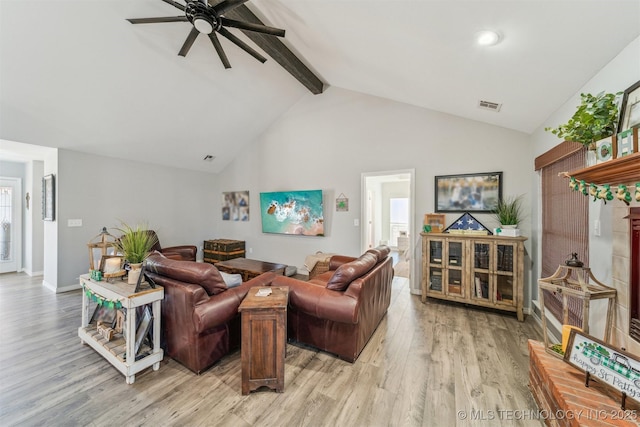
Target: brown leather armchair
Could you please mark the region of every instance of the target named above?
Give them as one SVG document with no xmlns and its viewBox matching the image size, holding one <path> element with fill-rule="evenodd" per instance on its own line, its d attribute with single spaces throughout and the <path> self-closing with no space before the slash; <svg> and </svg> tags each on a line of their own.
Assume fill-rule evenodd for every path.
<svg viewBox="0 0 640 427">
<path fill-rule="evenodd" d="M 240 347 L 241 339 L 239 306 L 249 289 L 254 286 L 268 286 L 274 278 L 274 273 L 264 274 L 236 287 L 228 288 L 218 270 L 211 264 L 169 259 L 157 253 L 153 253 L 147 258 L 146 275 L 155 283 L 163 287 L 165 295 L 162 305 L 161 343 L 167 355 L 198 374 L 205 370 L 230 352 Z"/>
<path fill-rule="evenodd" d="M 148 233 L 156 236 L 156 244 L 152 247 L 151 251 L 157 251 L 163 254 L 167 258 L 176 260 L 191 261 L 196 261 L 197 246 L 191 245 L 185 245 L 162 248 L 159 240 L 155 231 L 153 230 L 147 230 Z"/>
</svg>

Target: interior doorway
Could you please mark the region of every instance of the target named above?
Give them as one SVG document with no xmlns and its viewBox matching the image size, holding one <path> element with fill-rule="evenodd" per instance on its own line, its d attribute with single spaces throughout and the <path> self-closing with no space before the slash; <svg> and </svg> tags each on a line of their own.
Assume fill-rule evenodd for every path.
<svg viewBox="0 0 640 427">
<path fill-rule="evenodd" d="M 384 244 L 390 247 L 396 264 L 400 262 L 406 263 L 406 274 L 412 284 L 414 279 L 414 261 L 415 255 L 413 250 L 416 239 L 416 235 L 414 227 L 415 209 L 414 181 L 415 169 L 362 173 L 362 202 L 363 210 L 361 247 L 362 251 Z"/>
</svg>

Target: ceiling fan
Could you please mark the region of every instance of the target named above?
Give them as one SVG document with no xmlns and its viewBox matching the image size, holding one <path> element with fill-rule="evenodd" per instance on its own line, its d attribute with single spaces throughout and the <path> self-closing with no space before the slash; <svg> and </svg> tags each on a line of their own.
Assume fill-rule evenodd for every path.
<svg viewBox="0 0 640 427">
<path fill-rule="evenodd" d="M 246 43 L 230 32 L 226 27 L 231 27 L 254 32 L 281 37 L 285 36 L 285 30 L 263 25 L 229 19 L 223 15 L 228 12 L 248 1 L 249 0 L 225 0 L 213 6 L 208 4 L 206 0 L 186 0 L 186 6 L 171 0 L 161 0 L 185 12 L 184 16 L 126 19 L 133 24 L 157 23 L 172 22 L 190 22 L 193 26 L 178 54 L 185 57 L 199 34 L 206 34 L 211 41 L 221 61 L 226 69 L 232 68 L 216 34 L 218 33 L 248 53 L 263 64 L 267 59 Z"/>
</svg>

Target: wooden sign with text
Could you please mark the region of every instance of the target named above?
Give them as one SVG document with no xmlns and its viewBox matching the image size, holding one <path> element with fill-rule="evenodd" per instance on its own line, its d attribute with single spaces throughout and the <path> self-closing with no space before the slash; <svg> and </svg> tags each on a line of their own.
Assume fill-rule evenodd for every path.
<svg viewBox="0 0 640 427">
<path fill-rule="evenodd" d="M 564 361 L 589 374 L 591 378 L 610 388 L 621 392 L 636 402 L 640 403 L 640 362 L 630 354 L 574 329 L 571 333 L 564 357 Z"/>
</svg>

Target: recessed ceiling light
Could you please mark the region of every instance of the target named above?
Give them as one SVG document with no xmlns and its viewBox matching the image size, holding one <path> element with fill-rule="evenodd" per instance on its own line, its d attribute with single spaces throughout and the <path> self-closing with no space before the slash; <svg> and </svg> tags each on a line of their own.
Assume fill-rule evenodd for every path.
<svg viewBox="0 0 640 427">
<path fill-rule="evenodd" d="M 500 42 L 501 38 L 499 33 L 489 30 L 484 30 L 476 33 L 476 40 L 479 45 L 486 46 L 490 46 L 495 45 Z"/>
</svg>

